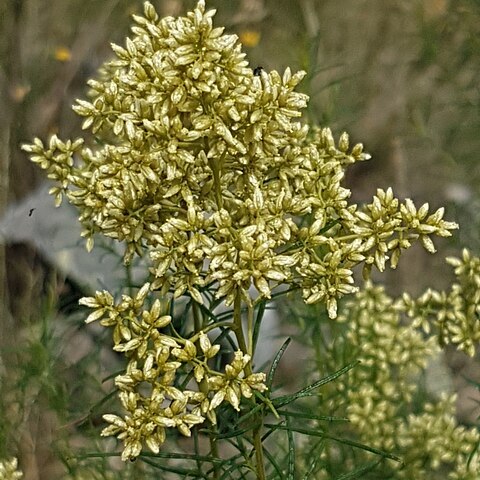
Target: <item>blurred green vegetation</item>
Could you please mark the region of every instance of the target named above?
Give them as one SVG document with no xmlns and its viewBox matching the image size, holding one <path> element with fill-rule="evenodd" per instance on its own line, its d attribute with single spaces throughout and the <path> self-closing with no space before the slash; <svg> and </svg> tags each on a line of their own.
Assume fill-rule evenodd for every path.
<svg viewBox="0 0 480 480">
<path fill-rule="evenodd" d="M 417 293 L 429 285 L 442 289 L 451 279 L 444 271 L 443 257 L 465 246 L 480 251 L 480 135 L 480 2 L 476 0 L 295 0 L 210 0 L 206 4 L 219 10 L 215 21 L 241 37 L 251 65 L 282 71 L 287 66 L 309 72 L 302 88 L 312 97 L 307 116 L 339 134 L 346 128 L 355 141 L 362 141 L 374 159 L 356 166 L 347 181 L 357 201 L 368 200 L 378 187 L 392 186 L 400 197 L 412 197 L 418 204 L 428 201 L 435 207 L 448 203 L 446 218 L 460 222 L 460 231 L 452 241 L 439 244 L 440 253 L 435 259 L 417 251 L 407 255 L 403 266 L 386 280 L 395 295 L 404 290 Z M 14 245 L 6 239 L 0 248 L 0 457 L 18 455 L 27 480 L 46 478 L 146 478 L 141 466 L 128 466 L 121 474 L 115 459 L 102 458 L 79 463 L 74 457 L 80 450 L 93 451 L 98 440 L 98 411 L 87 417 L 90 406 L 103 399 L 109 388 L 100 381 L 108 374 L 102 366 L 102 340 L 91 334 L 84 338 L 81 312 L 61 308 L 61 304 L 79 293 L 52 265 L 47 265 L 31 245 Z M 85 95 L 85 82 L 111 53 L 109 42 L 122 44 L 130 23 L 129 15 L 141 10 L 141 0 L 2 0 L 0 10 L 0 216 L 41 183 L 39 174 L 19 148 L 21 142 L 55 133 L 64 138 L 80 135 L 80 122 L 70 108 L 74 99 Z M 183 13 L 194 5 L 194 1 L 170 0 L 151 1 L 163 15 Z M 451 367 L 469 376 L 473 366 L 450 355 Z"/>
</svg>

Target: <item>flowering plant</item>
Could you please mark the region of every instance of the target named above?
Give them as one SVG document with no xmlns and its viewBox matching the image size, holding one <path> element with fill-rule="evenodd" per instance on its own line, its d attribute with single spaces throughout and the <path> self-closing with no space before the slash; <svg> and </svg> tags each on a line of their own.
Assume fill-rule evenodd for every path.
<svg viewBox="0 0 480 480">
<path fill-rule="evenodd" d="M 123 441 L 122 460 L 135 460 L 146 446 L 157 455 L 171 428 L 188 437 L 201 426 L 209 434 L 214 475 L 219 478 L 218 426 L 217 411 L 227 405 L 252 420 L 242 432 L 250 435 L 256 464 L 247 451 L 243 456 L 247 468 L 256 472 L 258 479 L 266 478 L 262 442 L 263 417 L 288 403 L 284 397 L 273 397 L 271 386 L 278 356 L 268 375 L 253 370 L 260 323 L 268 301 L 289 291 L 299 290 L 306 304 L 324 303 L 331 319 L 337 316 L 337 299 L 356 292 L 353 269 L 361 266 L 366 278 L 374 266 L 382 272 L 388 264 L 395 269 L 402 251 L 418 239 L 429 252 L 435 251 L 431 236 L 448 237 L 457 224 L 443 220 L 443 207 L 430 214 L 428 203 L 417 209 L 411 200 L 399 201 L 390 189 L 378 190 L 371 203 L 362 206 L 349 202 L 350 191 L 342 184 L 347 166 L 369 159 L 361 144 L 351 146 L 346 132 L 336 142 L 330 130 L 301 123 L 300 118 L 309 98 L 295 90 L 305 74 L 250 69 L 237 38 L 212 25 L 213 10 L 207 11 L 203 0 L 183 18 L 159 18 L 151 3 L 145 2 L 143 16 L 134 15 L 133 37 L 126 40 L 125 47 L 111 45 L 116 57 L 104 65 L 96 80 L 90 80 L 89 100 L 78 100 L 74 110 L 84 118 L 83 128 L 92 130 L 88 148 L 83 139 L 63 141 L 54 135 L 46 145 L 39 139 L 23 147 L 56 184 L 51 190 L 59 205 L 64 196 L 78 208 L 88 251 L 93 248 L 95 233 L 116 240 L 124 246 L 124 263 L 129 264 L 136 255 L 147 259 L 149 279 L 134 292 L 117 297 L 105 290 L 80 301 L 92 310 L 86 321 L 112 328 L 115 351 L 123 353 L 128 361 L 125 371 L 114 379 L 124 411 L 122 415 L 106 414 L 103 435 L 114 435 Z M 234 356 L 223 365 L 219 359 L 220 339 L 227 338 Z M 177 321 L 175 306 L 183 305 L 186 313 Z M 222 303 L 227 310 L 222 315 L 215 311 Z"/>
<path fill-rule="evenodd" d="M 357 360 L 361 363 L 331 385 L 327 398 L 328 411 L 345 411 L 350 435 L 369 446 L 398 454 L 404 464 L 389 462 L 382 464 L 379 459 L 369 463 L 367 455 L 356 455 L 355 462 L 348 452 L 343 451 L 345 465 L 351 469 L 363 461 L 368 462 L 363 474 L 375 467 L 376 478 L 411 479 L 477 479 L 480 468 L 480 458 L 478 451 L 480 436 L 477 428 L 459 424 L 455 414 L 456 394 L 446 391 L 427 397 L 419 374 L 440 354 L 440 348 L 449 342 L 473 356 L 478 338 L 479 322 L 477 313 L 479 309 L 478 292 L 480 260 L 465 249 L 461 258 L 448 257 L 447 261 L 455 267 L 456 280 L 449 291 L 436 291 L 430 288 L 416 299 L 405 293 L 398 299 L 391 298 L 383 287 L 369 282 L 343 305 L 337 320 L 344 327 L 340 333 L 337 329 L 335 341 L 322 348 L 319 338 L 325 335 L 326 327 L 311 326 L 311 349 L 324 359 L 324 370 L 334 370 L 343 362 Z M 338 445 L 326 447 L 322 455 L 327 463 L 338 454 Z M 314 478 L 324 479 L 331 478 L 325 469 Z M 331 468 L 339 475 L 337 464 Z M 297 311 L 292 318 L 302 318 Z"/>
</svg>

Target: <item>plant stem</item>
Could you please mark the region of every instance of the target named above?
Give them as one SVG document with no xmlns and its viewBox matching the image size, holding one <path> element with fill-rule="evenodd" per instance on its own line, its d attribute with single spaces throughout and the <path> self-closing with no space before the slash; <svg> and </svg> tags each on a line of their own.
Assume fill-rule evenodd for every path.
<svg viewBox="0 0 480 480">
<path fill-rule="evenodd" d="M 253 430 L 253 435 L 255 454 L 256 463 L 257 479 L 260 480 L 266 480 L 266 476 L 264 466 L 265 465 L 264 460 L 263 447 L 261 435 L 261 431 L 263 426 L 263 421 Z"/>
<path fill-rule="evenodd" d="M 252 358 L 253 360 L 253 351 L 254 347 L 253 343 L 254 317 L 254 309 L 252 305 L 248 305 L 247 308 L 247 340 L 248 338 L 247 347 L 247 352 Z"/>
<path fill-rule="evenodd" d="M 238 343 L 240 349 L 244 354 L 248 354 L 248 350 L 243 329 L 242 317 L 241 312 L 241 294 L 239 289 L 237 291 L 234 302 L 234 319 L 233 317 L 235 333 Z M 245 368 L 247 375 L 250 375 L 252 372 L 250 361 Z"/>
<path fill-rule="evenodd" d="M 191 299 L 192 305 L 192 310 L 194 322 L 194 326 L 195 334 L 198 334 L 202 329 L 202 315 L 198 304 L 195 300 Z"/>
<path fill-rule="evenodd" d="M 219 458 L 218 446 L 215 434 L 213 434 L 213 433 L 209 435 L 209 440 L 211 452 L 210 450 L 211 456 L 217 459 Z M 216 462 L 212 462 L 213 466 L 213 478 L 216 480 L 220 479 L 219 478 L 219 467 L 217 463 Z M 215 427 L 214 424 L 213 426 L 212 424 L 212 431 Z"/>
<path fill-rule="evenodd" d="M 256 425 L 253 431 L 253 444 L 255 452 L 255 465 L 258 480 L 266 480 L 265 468 L 261 433 L 263 425 L 263 418 L 261 413 L 255 415 L 255 419 L 254 421 Z M 239 347 L 243 353 L 249 354 L 245 339 L 243 328 L 241 310 L 242 305 L 241 296 L 241 291 L 237 290 L 234 303 L 234 318 L 235 332 Z M 245 372 L 247 376 L 253 373 L 251 364 L 251 360 L 245 367 Z M 253 332 L 247 332 L 249 338 L 253 337 Z M 252 400 L 256 402 L 255 395 Z M 253 327 L 249 325 L 250 330 Z"/>
<path fill-rule="evenodd" d="M 126 282 L 128 290 L 128 294 L 133 297 L 133 293 L 134 289 L 133 286 L 132 271 L 132 267 L 130 263 L 125 266 Z"/>
</svg>

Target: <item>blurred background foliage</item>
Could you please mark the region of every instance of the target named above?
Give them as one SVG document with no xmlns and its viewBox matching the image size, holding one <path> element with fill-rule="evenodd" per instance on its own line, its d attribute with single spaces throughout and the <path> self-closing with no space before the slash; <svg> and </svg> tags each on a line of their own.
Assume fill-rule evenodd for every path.
<svg viewBox="0 0 480 480">
<path fill-rule="evenodd" d="M 282 71 L 288 66 L 309 72 L 301 87 L 311 98 L 306 119 L 332 128 L 336 135 L 347 129 L 355 141 L 361 141 L 374 158 L 351 169 L 347 181 L 356 202 L 368 201 L 377 188 L 392 186 L 399 197 L 411 197 L 417 205 L 427 201 L 434 207 L 447 205 L 447 219 L 459 222 L 460 230 L 453 239 L 439 244 L 439 256 L 428 257 L 417 249 L 407 254 L 398 271 L 381 277 L 393 295 L 405 290 L 416 295 L 428 286 L 444 288 L 452 279 L 442 259 L 465 246 L 480 252 L 480 82 L 480 1 L 472 0 L 208 0 L 208 7 L 218 8 L 216 23 L 239 35 L 251 65 Z M 56 241 L 74 228 L 75 213 L 66 214 L 49 230 L 56 213 L 48 208 L 54 201 L 35 193 L 42 182 L 40 174 L 19 147 L 22 142 L 56 133 L 62 138 L 81 136 L 80 121 L 70 109 L 74 99 L 85 95 L 85 82 L 111 54 L 110 42 L 122 44 L 130 26 L 130 14 L 141 12 L 141 0 L 4 0 L 0 2 L 0 232 L 2 236 L 0 256 L 0 457 L 18 453 L 27 480 L 46 478 L 110 478 L 101 469 L 84 471 L 70 458 L 69 450 L 84 447 L 90 451 L 98 432 L 95 413 L 84 423 L 89 407 L 109 390 L 99 382 L 105 376 L 98 332 L 83 333 L 82 317 L 74 305 L 80 295 L 99 286 L 78 273 L 81 266 L 74 260 L 83 245 L 77 244 L 70 255 L 52 255 Z M 480 381 L 477 367 L 463 356 L 447 351 L 449 371 L 460 396 L 458 408 L 461 421 L 474 422 L 476 389 L 468 385 L 461 375 Z M 151 0 L 161 15 L 182 15 L 195 4 L 189 0 Z M 145 478 L 130 466 L 123 474 L 116 473 L 114 478 Z M 293 369 L 286 358 L 284 378 L 286 382 Z M 298 362 L 295 356 L 306 354 L 299 349 L 290 354 L 290 362 Z"/>
</svg>

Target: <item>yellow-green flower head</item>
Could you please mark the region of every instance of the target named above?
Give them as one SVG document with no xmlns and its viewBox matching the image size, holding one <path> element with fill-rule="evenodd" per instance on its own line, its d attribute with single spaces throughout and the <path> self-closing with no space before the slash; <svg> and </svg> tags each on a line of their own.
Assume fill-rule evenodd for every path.
<svg viewBox="0 0 480 480">
<path fill-rule="evenodd" d="M 23 478 L 23 474 L 18 468 L 18 460 L 14 457 L 8 460 L 0 460 L 0 480 L 18 480 Z"/>
<path fill-rule="evenodd" d="M 348 134 L 342 134 L 336 144 L 330 129 L 310 128 L 299 120 L 309 98 L 295 89 L 306 73 L 259 71 L 257 76 L 249 66 L 236 35 L 225 34 L 223 28 L 213 27 L 213 10 L 207 11 L 202 0 L 185 17 L 160 19 L 151 3 L 145 2 L 143 16 L 134 15 L 133 35 L 121 46 L 113 45 L 115 59 L 105 64 L 96 80 L 90 80 L 90 101 L 78 100 L 75 111 L 84 118 L 83 126 L 101 140 L 92 149 L 83 147 L 83 140 L 62 142 L 54 135 L 46 147 L 40 140 L 24 147 L 57 184 L 51 191 L 60 203 L 63 193 L 79 209 L 88 248 L 93 248 L 93 234 L 97 232 L 124 243 L 126 263 L 136 254 L 148 254 L 152 262 L 152 289 L 168 289 L 177 297 L 187 294 L 201 304 L 200 290 L 207 285 L 217 285 L 216 296 L 231 304 L 238 291 L 247 302 L 252 284 L 260 297 L 269 299 L 273 288 L 285 283 L 301 290 L 307 303 L 325 302 L 331 317 L 336 317 L 337 298 L 354 292 L 352 268 L 362 262 L 366 276 L 374 265 L 382 271 L 389 261 L 394 269 L 402 251 L 418 238 L 429 252 L 435 250 L 430 235 L 448 236 L 456 225 L 442 220 L 443 208 L 429 216 L 427 203 L 417 211 L 411 199 L 401 204 L 390 189 L 378 191 L 372 203 L 361 208 L 348 202 L 350 191 L 341 185 L 348 165 L 369 158 L 361 144 L 350 147 Z"/>
</svg>

